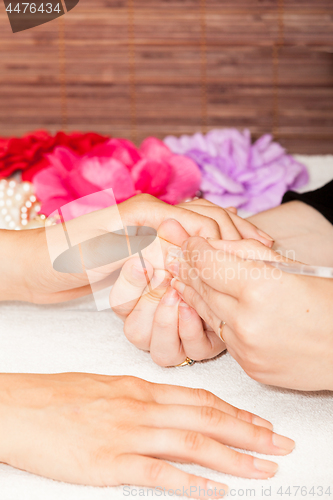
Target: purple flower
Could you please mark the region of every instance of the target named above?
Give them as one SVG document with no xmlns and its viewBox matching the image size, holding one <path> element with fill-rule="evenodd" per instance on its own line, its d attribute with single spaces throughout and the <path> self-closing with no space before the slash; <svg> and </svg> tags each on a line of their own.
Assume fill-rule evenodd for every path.
<svg viewBox="0 0 333 500">
<path fill-rule="evenodd" d="M 264 135 L 253 144 L 251 144 L 251 137 L 249 129 L 241 132 L 236 129 L 218 129 L 208 132 L 205 136 L 199 133 L 192 136 L 183 135 L 179 138 L 170 135 L 164 139 L 165 144 L 175 153 L 188 156 L 198 164 L 202 173 L 202 180 L 200 188 L 205 198 L 223 207 L 234 206 L 252 213 L 256 213 L 279 205 L 285 192 L 291 189 L 296 189 L 306 184 L 310 180 L 305 166 L 298 162 L 291 156 L 286 154 L 285 150 L 277 143 L 272 141 L 272 136 L 268 134 Z"/>
</svg>

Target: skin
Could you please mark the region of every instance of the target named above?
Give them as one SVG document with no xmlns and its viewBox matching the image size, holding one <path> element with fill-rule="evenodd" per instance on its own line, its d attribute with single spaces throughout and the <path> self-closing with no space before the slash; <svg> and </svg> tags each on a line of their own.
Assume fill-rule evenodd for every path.
<svg viewBox="0 0 333 500">
<path fill-rule="evenodd" d="M 179 259 L 171 262 L 167 268 L 177 279 L 171 283 L 175 289 L 183 298 L 218 333 L 221 320 L 226 322 L 223 332 L 223 337 L 230 353 L 250 376 L 261 383 L 302 390 L 333 390 L 333 338 L 332 315 L 333 284 L 332 280 L 284 273 L 266 264 L 246 259 L 281 260 L 280 256 L 273 251 L 264 247 L 258 242 L 248 240 L 229 242 L 190 238 L 183 247 L 184 252 Z M 214 256 L 209 262 L 205 257 L 207 251 Z"/>
<path fill-rule="evenodd" d="M 70 483 L 97 486 L 113 486 L 125 484 L 173 489 L 194 486 L 198 488 L 191 497 L 199 498 L 199 486 L 204 492 L 200 497 L 205 498 L 208 489 L 227 490 L 227 485 L 211 482 L 206 479 L 183 472 L 166 461 L 195 463 L 218 471 L 249 478 L 265 479 L 273 476 L 278 468 L 276 463 L 233 450 L 229 446 L 271 455 L 287 455 L 294 447 L 294 442 L 288 438 L 273 433 L 271 424 L 247 412 L 238 410 L 206 391 L 181 387 L 155 384 L 133 377 L 119 377 L 74 373 L 51 375 L 29 375 L 13 374 L 0 376 L 1 438 L 0 461 L 41 476 Z M 212 495 L 216 498 L 224 495 Z"/>
<path fill-rule="evenodd" d="M 317 388 L 321 389 L 331 387 L 329 361 L 322 366 L 321 359 L 327 359 L 327 349 L 333 350 L 330 343 L 331 333 L 327 326 L 321 331 L 323 339 L 319 350 L 317 336 L 310 345 L 306 332 L 310 329 L 317 332 L 318 328 L 313 314 L 307 313 L 303 316 L 303 322 L 310 325 L 302 329 L 303 323 L 298 323 L 298 316 L 288 311 L 285 292 L 277 295 L 276 281 L 271 280 L 269 290 L 263 290 L 260 296 L 260 312 L 257 303 L 253 301 L 251 313 L 253 331 L 264 327 L 258 324 L 263 311 L 267 311 L 267 322 L 261 339 L 259 334 L 254 337 L 257 341 L 253 346 L 253 360 L 259 352 L 257 363 L 250 363 L 250 347 L 245 343 L 232 352 L 232 346 L 228 345 L 228 349 L 240 363 L 250 376 L 265 383 L 309 390 Z M 164 366 L 174 366 L 187 356 L 195 360 L 208 359 L 221 352 L 226 346 L 212 330 L 218 333 L 218 328 L 222 318 L 217 315 L 218 325 L 214 327 L 203 315 L 198 296 L 195 305 L 179 294 L 172 294 L 172 287 L 168 290 L 169 300 L 163 301 L 155 300 L 155 317 L 147 334 L 147 328 L 143 334 L 154 361 Z M 333 227 L 322 215 L 312 208 L 300 202 L 292 202 L 254 216 L 248 220 L 272 234 L 275 241 L 274 247 L 279 253 L 289 255 L 297 260 L 317 265 L 333 266 L 333 255 L 331 250 L 333 243 Z M 300 297 L 300 291 L 308 290 L 309 311 L 313 312 L 313 304 L 323 303 L 321 313 L 326 319 L 326 326 L 332 316 L 328 309 L 332 299 L 332 286 L 329 281 L 283 274 L 288 283 L 290 296 L 290 309 L 295 309 L 297 305 L 296 297 Z M 142 333 L 141 319 L 145 312 L 144 302 L 138 311 L 128 308 L 123 317 L 125 321 L 125 335 L 137 346 L 137 338 L 131 338 L 131 314 L 135 313 L 136 337 L 140 337 Z M 285 377 L 280 367 L 277 374 L 269 373 L 268 359 L 276 358 L 276 348 L 281 356 L 289 351 L 289 363 L 299 374 L 293 373 L 284 367 Z M 282 257 L 273 253 L 265 253 L 252 242 L 251 254 L 256 253 L 258 259 L 273 259 Z M 298 332 L 300 345 L 304 346 L 303 352 L 297 344 L 291 342 L 293 337 L 287 334 L 291 329 Z M 256 295 L 256 282 L 247 282 L 248 297 Z M 326 372 L 318 375 L 314 366 L 313 372 L 307 372 L 307 360 L 312 365 L 316 357 L 318 370 Z M 248 316 L 244 315 L 244 323 L 238 331 L 238 337 L 242 338 L 244 330 L 248 328 Z M 124 270 L 128 287 L 134 282 L 129 272 L 130 262 Z M 203 329 L 198 326 L 198 315 L 207 320 Z M 274 311 L 268 300 L 268 296 L 274 296 Z M 281 310 L 286 316 L 285 323 L 281 320 Z M 126 285 L 118 282 L 118 292 Z M 167 329 L 169 344 L 165 343 L 165 333 Z M 281 343 L 289 348 L 285 351 L 280 349 Z M 223 335 L 225 339 L 230 326 L 227 326 Z M 311 373 L 316 375 L 316 379 L 311 379 Z M 323 299 L 323 289 L 327 292 Z M 284 324 L 288 324 L 289 328 L 285 329 Z M 264 345 L 266 351 L 260 351 Z M 277 331 L 276 325 L 282 327 Z M 268 337 L 267 332 L 273 332 Z M 299 361 L 294 363 L 295 358 Z"/>
<path fill-rule="evenodd" d="M 259 417 L 233 407 L 204 390 L 154 384 L 134 377 L 123 377 L 65 373 L 53 375 L 0 374 L 0 461 L 23 470 L 60 481 L 95 486 L 112 486 L 126 484 L 181 490 L 190 486 L 197 488 L 191 494 L 192 498 L 206 497 L 217 498 L 227 492 L 227 486 L 185 473 L 165 461 L 196 463 L 219 471 L 250 478 L 265 479 L 274 475 L 278 464 L 232 450 L 229 446 L 271 455 L 287 455 L 294 447 L 294 442 L 288 438 L 272 433 L 272 424 Z M 87 274 L 58 273 L 52 268 L 44 229 L 19 232 L 2 231 L 0 300 L 21 300 L 36 303 L 54 303 L 86 295 L 91 291 Z M 176 249 L 191 235 L 216 238 L 221 238 L 221 226 L 211 217 L 180 207 L 172 207 L 148 196 L 138 196 L 118 206 L 124 225 L 145 225 L 163 230 L 159 238 L 164 256 L 170 248 Z M 66 223 L 67 234 L 74 238 L 89 238 L 112 231 L 112 209 L 107 209 Z M 252 224 L 240 222 L 240 232 L 235 228 L 236 214 L 225 212 L 223 231 L 227 231 L 231 238 L 238 239 L 242 237 L 240 233 L 256 236 L 269 245 L 271 241 L 258 232 Z M 94 271 L 93 280 L 101 281 L 124 262 L 119 262 Z M 55 251 L 62 252 L 58 230 L 62 228 L 58 225 L 55 229 Z M 172 246 L 166 238 L 171 230 L 177 241 Z M 92 254 L 97 256 L 104 250 L 97 246 Z M 154 262 L 155 255 L 153 250 L 148 257 Z"/>
</svg>

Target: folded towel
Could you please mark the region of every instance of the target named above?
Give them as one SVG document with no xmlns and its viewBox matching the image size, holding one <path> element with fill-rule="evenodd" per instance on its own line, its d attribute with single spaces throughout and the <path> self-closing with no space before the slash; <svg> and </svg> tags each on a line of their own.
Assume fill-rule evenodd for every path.
<svg viewBox="0 0 333 500">
<path fill-rule="evenodd" d="M 65 304 L 50 306 L 37 306 L 18 303 L 4 303 L 0 305 L 0 366 L 2 372 L 55 373 L 70 371 L 99 373 L 113 375 L 134 375 L 154 382 L 206 388 L 231 404 L 256 413 L 274 424 L 275 431 L 290 437 L 296 441 L 296 447 L 292 454 L 286 457 L 273 457 L 281 466 L 275 477 L 267 481 L 243 479 L 219 473 L 193 465 L 178 465 L 182 469 L 228 484 L 231 489 L 230 496 L 237 498 L 268 498 L 272 499 L 303 498 L 311 499 L 320 497 L 329 500 L 333 495 L 333 393 L 325 392 L 307 393 L 268 387 L 251 380 L 229 354 L 210 362 L 198 363 L 191 367 L 171 368 L 161 368 L 154 364 L 147 353 L 138 350 L 127 341 L 122 332 L 122 322 L 110 311 L 97 312 L 92 297 Z M 129 497 L 130 488 L 96 488 L 70 485 L 41 478 L 0 464 L 0 500 L 117 500 Z M 297 158 L 309 166 L 311 180 L 306 189 L 315 189 L 333 177 L 333 157 L 302 157 Z M 133 487 L 132 496 L 151 498 L 147 491 Z M 295 495 L 297 485 L 304 488 Z M 162 497 L 155 493 L 156 498 L 169 498 L 167 494 Z M 329 487 L 331 496 L 325 495 Z"/>
</svg>

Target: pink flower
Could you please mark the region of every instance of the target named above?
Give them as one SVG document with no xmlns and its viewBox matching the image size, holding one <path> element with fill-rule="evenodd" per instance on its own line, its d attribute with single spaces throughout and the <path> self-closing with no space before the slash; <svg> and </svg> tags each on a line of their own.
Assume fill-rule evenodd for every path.
<svg viewBox="0 0 333 500">
<path fill-rule="evenodd" d="M 85 196 L 107 189 L 112 188 L 117 204 L 139 193 L 149 193 L 170 204 L 176 204 L 194 195 L 199 189 L 201 178 L 199 167 L 189 158 L 172 153 L 164 143 L 156 138 L 151 137 L 146 139 L 138 150 L 130 141 L 123 139 L 112 139 L 96 146 L 82 157 L 63 147 L 58 147 L 48 158 L 50 166 L 37 173 L 33 179 L 36 194 L 42 204 L 41 212 L 48 215 L 60 207 Z M 94 210 L 105 208 L 110 203 L 108 198 L 101 193 L 100 197 L 94 197 Z M 87 202 L 76 204 L 72 216 L 76 217 L 89 211 L 85 204 L 90 202 L 88 197 Z"/>
</svg>

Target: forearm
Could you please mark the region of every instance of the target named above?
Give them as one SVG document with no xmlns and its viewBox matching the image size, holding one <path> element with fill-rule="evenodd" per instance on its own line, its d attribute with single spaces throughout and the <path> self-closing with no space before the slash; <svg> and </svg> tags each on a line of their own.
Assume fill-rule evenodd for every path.
<svg viewBox="0 0 333 500">
<path fill-rule="evenodd" d="M 309 264 L 333 267 L 333 227 L 328 220 L 317 211 L 311 207 L 299 201 L 294 201 L 279 206 L 273 209 L 252 216 L 248 220 L 270 234 L 275 240 L 274 249 L 289 257 Z"/>
<path fill-rule="evenodd" d="M 0 277 L 0 301 L 19 300 L 23 300 L 26 293 L 25 278 L 26 246 L 29 231 L 0 230 Z"/>
</svg>

